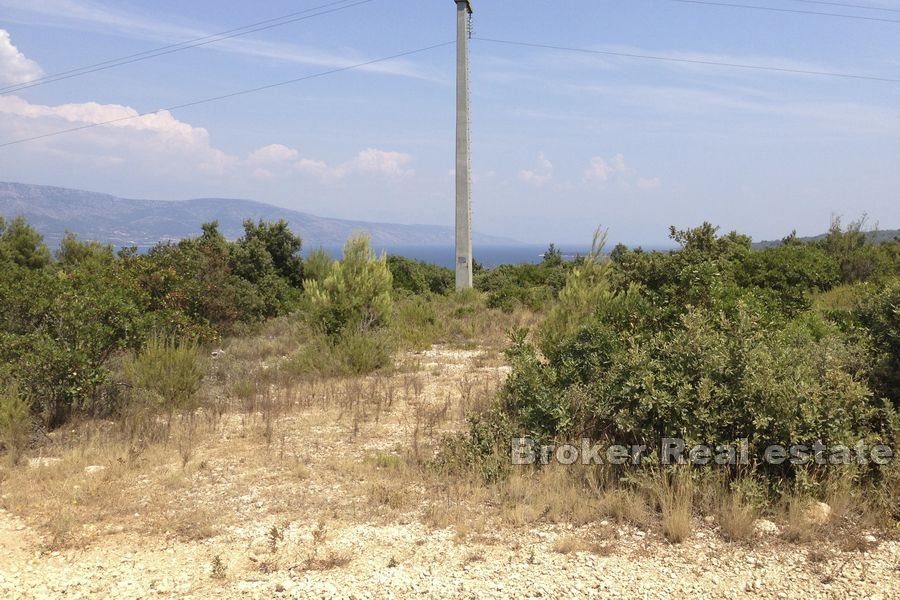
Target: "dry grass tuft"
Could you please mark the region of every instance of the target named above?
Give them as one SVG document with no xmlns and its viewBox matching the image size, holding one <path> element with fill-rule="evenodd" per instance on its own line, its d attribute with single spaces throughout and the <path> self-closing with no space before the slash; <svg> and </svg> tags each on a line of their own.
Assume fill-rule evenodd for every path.
<svg viewBox="0 0 900 600">
<path fill-rule="evenodd" d="M 592 544 L 587 540 L 582 537 L 571 535 L 566 535 L 556 539 L 552 545 L 552 551 L 562 554 L 570 554 L 580 552 L 587 552 L 591 550 Z"/>
<path fill-rule="evenodd" d="M 868 539 L 864 536 L 859 534 L 851 534 L 844 537 L 840 545 L 841 552 L 867 552 L 878 546 L 878 542 Z"/>
<path fill-rule="evenodd" d="M 301 570 L 308 571 L 324 571 L 347 566 L 351 561 L 351 557 L 347 554 L 334 551 L 330 551 L 324 556 L 313 556 L 307 559 L 301 566 Z"/>
<path fill-rule="evenodd" d="M 599 515 L 612 518 L 621 523 L 627 523 L 643 529 L 649 528 L 654 520 L 646 498 L 642 493 L 623 487 L 624 488 L 608 489 L 601 493 L 599 504 Z"/>
<path fill-rule="evenodd" d="M 744 501 L 739 493 L 734 492 L 727 495 L 722 501 L 719 507 L 718 520 L 723 537 L 732 541 L 745 541 L 754 534 L 754 524 L 757 517 L 757 511 L 750 505 Z"/>
<path fill-rule="evenodd" d="M 395 510 L 400 510 L 404 508 L 408 505 L 408 497 L 406 491 L 402 485 L 389 484 L 385 482 L 376 482 L 369 487 L 368 498 L 369 504 L 373 506 L 386 507 Z"/>
<path fill-rule="evenodd" d="M 812 564 L 821 564 L 830 562 L 833 558 L 833 552 L 827 549 L 821 548 L 811 548 L 806 556 L 807 561 Z"/>
<path fill-rule="evenodd" d="M 169 514 L 165 526 L 176 534 L 179 539 L 186 542 L 200 541 L 214 537 L 218 534 L 220 530 L 216 522 L 216 518 L 210 511 L 200 508 L 194 508 L 186 511 L 174 511 Z"/>
<path fill-rule="evenodd" d="M 782 537 L 789 542 L 804 544 L 819 538 L 823 528 L 810 520 L 810 503 L 808 499 L 794 495 L 785 498 L 782 502 L 785 523 L 782 532 Z"/>
<path fill-rule="evenodd" d="M 660 512 L 663 534 L 671 543 L 680 543 L 690 536 L 692 529 L 692 519 L 694 492 L 694 486 L 690 471 L 685 468 L 677 467 L 670 470 L 658 470 L 643 479 L 643 485 L 655 500 Z"/>
</svg>

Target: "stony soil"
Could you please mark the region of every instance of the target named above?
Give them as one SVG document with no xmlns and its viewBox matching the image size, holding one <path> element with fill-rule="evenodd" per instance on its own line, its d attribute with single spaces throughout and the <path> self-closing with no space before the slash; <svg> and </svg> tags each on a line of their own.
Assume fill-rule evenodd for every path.
<svg viewBox="0 0 900 600">
<path fill-rule="evenodd" d="M 158 469 L 176 471 L 181 465 L 160 465 L 128 480 L 122 510 L 85 522 L 80 543 L 52 545 L 36 519 L 26 512 L 0 509 L 0 598 L 428 598 L 577 598 L 900 598 L 900 544 L 879 533 L 864 550 L 845 550 L 840 539 L 790 545 L 770 530 L 743 544 L 725 542 L 713 523 L 698 519 L 691 538 L 678 545 L 667 543 L 659 533 L 601 520 L 581 527 L 540 523 L 522 527 L 504 526 L 491 522 L 462 537 L 454 527 L 436 527 L 421 515 L 432 491 L 427 486 L 397 487 L 404 494 L 393 509 L 372 505 L 373 486 L 383 485 L 393 493 L 391 472 L 370 480 L 365 473 L 379 469 L 368 458 L 375 452 L 400 452 L 419 428 L 409 411 L 423 400 L 405 398 L 376 418 L 350 419 L 346 410 L 305 408 L 281 416 L 268 451 L 239 416 L 228 416 L 214 434 L 205 439 L 183 481 Z M 478 352 L 437 350 L 418 356 L 423 399 L 437 407 L 446 391 L 462 378 L 481 377 L 487 387 L 505 374 L 505 368 L 479 358 Z M 194 527 L 211 527 L 209 534 L 192 541 L 170 519 L 188 506 L 203 512 Z M 575 539 L 590 542 L 583 547 L 561 552 L 560 540 Z M 461 419 L 451 415 L 437 428 L 446 430 L 461 426 Z M 83 477 L 104 477 L 105 465 L 101 466 Z M 464 507 L 476 521 L 479 507 Z"/>
</svg>

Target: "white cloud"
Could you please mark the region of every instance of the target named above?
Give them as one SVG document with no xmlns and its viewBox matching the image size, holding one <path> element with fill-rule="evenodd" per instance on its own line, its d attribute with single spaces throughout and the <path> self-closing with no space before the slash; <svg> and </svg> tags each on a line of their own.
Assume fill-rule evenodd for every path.
<svg viewBox="0 0 900 600">
<path fill-rule="evenodd" d="M 300 172 L 313 175 L 322 176 L 327 172 L 328 168 L 327 164 L 323 161 L 310 159 L 302 159 L 296 163 L 296 167 Z"/>
<path fill-rule="evenodd" d="M 398 179 L 414 175 L 415 171 L 406 167 L 414 159 L 411 155 L 394 151 L 389 151 L 373 148 L 367 148 L 349 160 L 331 167 L 324 161 L 305 158 L 299 161 L 295 165 L 298 170 L 304 173 L 320 177 L 326 181 L 337 181 L 355 174 L 371 174 L 378 175 L 391 179 Z"/>
<path fill-rule="evenodd" d="M 519 178 L 530 185 L 540 187 L 552 178 L 553 174 L 553 163 L 545 157 L 542 152 L 538 158 L 539 166 L 532 169 L 524 169 L 519 172 Z"/>
<path fill-rule="evenodd" d="M 153 176 L 165 175 L 183 181 L 200 181 L 209 176 L 232 180 L 244 177 L 259 180 L 272 180 L 288 177 L 312 176 L 327 184 L 354 179 L 380 178 L 391 181 L 410 177 L 416 173 L 410 166 L 414 157 L 402 152 L 367 147 L 348 160 L 333 164 L 311 157 L 302 157 L 298 150 L 276 143 L 260 147 L 242 158 L 228 154 L 212 145 L 208 130 L 179 120 L 166 110 L 144 116 L 130 106 L 89 102 L 53 106 L 33 103 L 17 96 L 0 96 L 0 139 L 8 140 L 35 137 L 67 129 L 88 126 L 81 130 L 37 140 L 19 146 L 22 159 L 36 163 L 52 160 L 57 167 L 86 168 L 129 176 L 141 173 Z"/>
<path fill-rule="evenodd" d="M 634 187 L 643 190 L 651 190 L 661 187 L 661 180 L 656 177 L 645 177 L 639 176 L 638 172 L 627 164 L 623 155 L 619 153 L 608 159 L 601 156 L 595 156 L 590 159 L 589 165 L 584 174 L 584 180 L 590 183 L 603 185 L 608 184 L 613 184 L 621 188 L 630 189 Z"/>
<path fill-rule="evenodd" d="M 42 76 L 44 72 L 37 63 L 27 58 L 12 42 L 8 31 L 0 28 L 0 83 L 7 84 L 18 84 L 27 82 Z"/>
<path fill-rule="evenodd" d="M 376 173 L 391 177 L 401 177 L 412 175 L 414 171 L 404 168 L 413 160 L 411 155 L 393 151 L 386 151 L 373 148 L 369 148 L 360 152 L 349 164 L 350 168 L 358 171 Z"/>
<path fill-rule="evenodd" d="M 592 180 L 607 181 L 611 172 L 611 168 L 605 159 L 601 157 L 593 157 L 590 162 L 590 166 L 585 172 L 585 178 L 588 180 Z"/>
<path fill-rule="evenodd" d="M 46 139 L 30 146 L 22 146 L 27 151 L 49 151 L 66 153 L 82 161 L 93 159 L 97 165 L 107 165 L 111 163 L 152 164 L 172 172 L 191 168 L 220 174 L 236 164 L 238 160 L 213 147 L 206 129 L 196 127 L 178 120 L 168 110 L 142 116 L 136 109 L 127 106 L 92 102 L 67 104 L 53 106 L 33 104 L 19 96 L 0 96 L 0 114 L 7 116 L 0 128 L 6 138 L 22 138 L 42 135 L 70 127 L 111 123 Z"/>
<path fill-rule="evenodd" d="M 258 164 L 267 163 L 280 163 L 295 160 L 299 157 L 299 152 L 281 144 L 271 144 L 260 148 L 250 154 L 248 159 L 250 163 Z"/>
</svg>

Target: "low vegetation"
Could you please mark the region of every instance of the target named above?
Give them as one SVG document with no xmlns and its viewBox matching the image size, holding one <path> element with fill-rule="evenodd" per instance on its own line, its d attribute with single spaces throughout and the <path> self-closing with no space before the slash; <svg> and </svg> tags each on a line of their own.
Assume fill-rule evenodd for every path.
<svg viewBox="0 0 900 600">
<path fill-rule="evenodd" d="M 600 536 L 562 535 L 552 545 L 558 554 L 614 552 L 618 527 L 655 532 L 673 544 L 689 539 L 704 516 L 731 542 L 748 540 L 761 516 L 779 521 L 785 538 L 802 543 L 850 521 L 890 531 L 900 519 L 898 463 L 841 465 L 763 463 L 732 467 L 661 465 L 650 456 L 636 464 L 512 465 L 509 442 L 518 436 L 554 446 L 589 438 L 599 443 L 658 446 L 662 438 L 681 438 L 688 444 L 746 444 L 754 458 L 769 444 L 897 445 L 900 428 L 900 241 L 867 242 L 861 223 L 835 224 L 826 237 L 809 243 L 788 236 L 781 245 L 754 250 L 747 236 L 720 233 L 711 225 L 669 232 L 679 249 L 662 253 L 617 247 L 606 255 L 600 231 L 589 254 L 567 262 L 552 245 L 538 265 L 509 265 L 476 272 L 476 289 L 455 293 L 451 271 L 400 257 L 374 255 L 365 237 L 351 239 L 336 261 L 319 251 L 300 260 L 301 242 L 284 223 L 247 222 L 241 239 L 227 242 L 212 222 L 194 239 L 159 245 L 144 255 L 67 238 L 53 254 L 24 220 L 0 222 L 0 437 L 5 454 L 3 505 L 39 524 L 58 548 L 95 540 L 105 519 L 142 514 L 136 530 L 158 527 L 181 539 L 209 538 L 230 524 L 225 514 L 193 503 L 196 488 L 247 497 L 249 483 L 224 475 L 237 469 L 248 478 L 278 476 L 276 487 L 288 497 L 298 482 L 334 475 L 349 497 L 308 499 L 319 515 L 360 514 L 373 519 L 418 519 L 432 528 L 454 527 L 457 541 L 488 540 L 494 527 L 611 522 Z M 320 521 L 295 569 L 311 571 L 341 567 L 352 558 L 326 543 L 327 527 Z M 287 540 L 280 525 L 270 525 L 265 569 L 276 568 Z M 360 452 L 350 444 L 379 427 L 392 431 L 389 440 Z M 214 579 L 230 578 L 232 564 L 213 556 L 209 572 Z M 809 527 L 810 505 L 828 503 L 830 518 Z M 355 457 L 318 456 L 320 445 L 338 446 Z M 45 468 L 23 466 L 25 457 Z"/>
</svg>

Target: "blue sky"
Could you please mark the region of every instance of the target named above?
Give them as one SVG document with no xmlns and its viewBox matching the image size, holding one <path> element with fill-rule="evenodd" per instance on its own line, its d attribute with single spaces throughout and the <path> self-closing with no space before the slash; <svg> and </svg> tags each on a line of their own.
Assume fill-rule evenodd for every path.
<svg viewBox="0 0 900 600">
<path fill-rule="evenodd" d="M 668 225 L 692 226 L 705 220 L 764 239 L 822 232 L 834 213 L 849 219 L 865 214 L 882 228 L 900 228 L 900 83 L 745 70 L 501 45 L 475 39 L 471 48 L 472 94 L 473 212 L 475 229 L 535 243 L 587 243 L 596 225 L 609 227 L 611 240 L 647 244 L 664 242 Z M 410 223 L 453 223 L 454 57 L 452 45 L 428 52 L 220 102 L 186 108 L 0 149 L 0 179 L 87 189 L 136 198 L 245 197 L 326 216 Z M 0 96 L 0 143 L 326 71 L 455 39 L 454 4 L 449 0 L 374 0 L 360 6 L 219 43 Z M 751 10 L 659 0 L 475 0 L 475 36 L 636 54 L 900 78 L 900 23 Z M 327 0 L 247 2 L 99 0 L 0 0 L 0 87 L 325 4 Z M 747 4 L 900 20 L 900 12 L 852 9 L 787 0 L 746 0 Z M 900 10 L 900 0 L 859 0 L 869 6 Z"/>
</svg>

